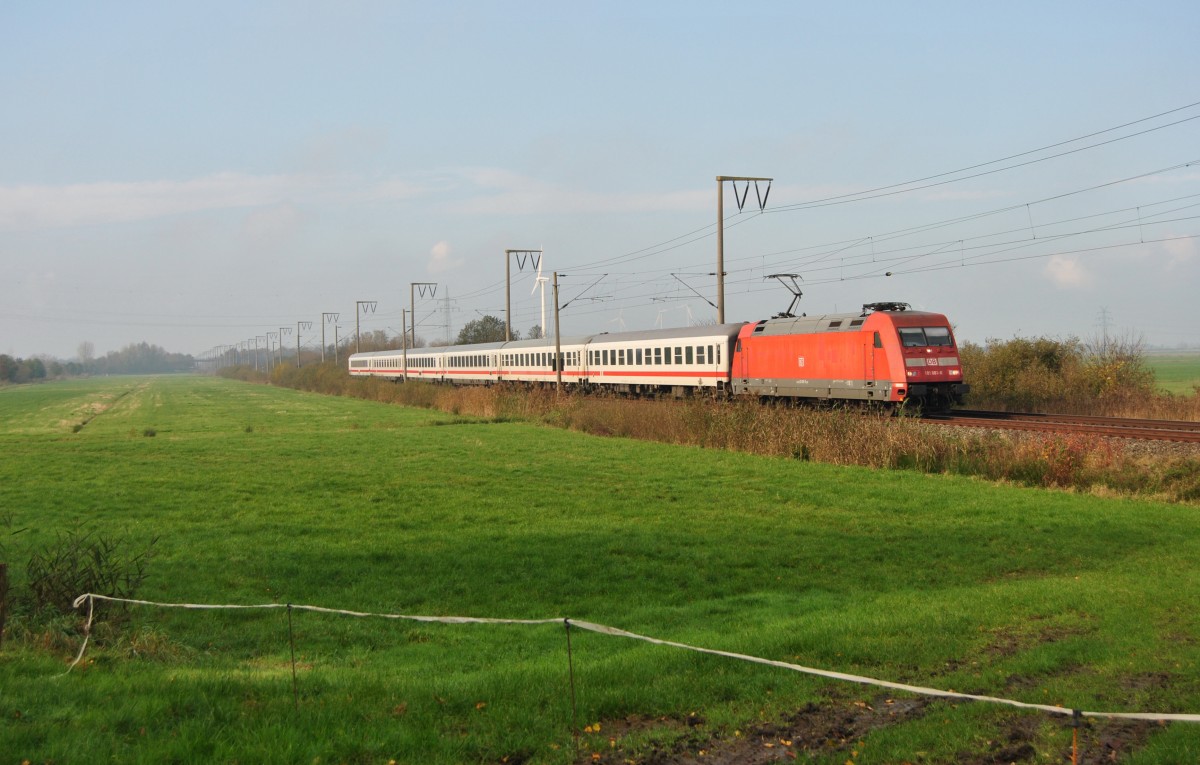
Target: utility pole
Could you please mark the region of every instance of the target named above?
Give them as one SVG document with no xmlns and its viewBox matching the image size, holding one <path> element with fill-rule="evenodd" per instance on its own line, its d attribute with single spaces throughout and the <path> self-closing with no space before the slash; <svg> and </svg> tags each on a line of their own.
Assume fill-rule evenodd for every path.
<svg viewBox="0 0 1200 765">
<path fill-rule="evenodd" d="M 272 364 L 271 337 L 278 337 L 278 333 L 274 332 L 266 332 L 266 370 L 268 375 L 270 375 Z"/>
<path fill-rule="evenodd" d="M 283 349 L 283 339 L 287 334 L 291 334 L 291 327 L 281 327 L 279 330 L 279 364 L 281 367 L 284 362 Z"/>
<path fill-rule="evenodd" d="M 419 289 L 421 296 L 425 297 L 427 292 L 430 297 L 436 297 L 436 292 L 437 284 L 430 282 L 415 282 L 410 284 L 410 314 L 412 321 L 412 327 L 413 347 L 416 348 L 416 326 L 417 322 L 415 310 L 415 291 Z"/>
<path fill-rule="evenodd" d="M 560 332 L 559 307 L 559 291 L 558 279 L 559 275 L 556 270 L 553 274 L 553 294 L 554 306 L 556 375 L 556 393 L 561 393 L 562 381 L 562 362 Z"/>
<path fill-rule="evenodd" d="M 738 204 L 739 212 L 743 209 L 749 189 L 750 181 L 754 181 L 760 212 L 765 208 L 772 178 L 732 176 L 716 176 L 718 187 L 717 253 L 717 266 L 716 270 L 717 284 L 717 324 L 725 324 L 724 275 L 723 232 L 723 185 L 725 181 L 733 182 L 734 197 Z M 736 184 L 739 180 L 746 182 L 745 191 L 739 196 Z M 758 184 L 761 180 L 768 183 L 765 194 L 760 193 Z"/>
<path fill-rule="evenodd" d="M 377 305 L 377 301 L 356 301 L 356 353 L 361 352 L 360 318 L 363 313 L 373 313 L 376 309 Z"/>
<path fill-rule="evenodd" d="M 407 359 L 408 341 L 406 309 L 402 309 L 402 332 L 403 366 L 403 376 L 405 381 L 407 381 L 407 370 L 408 368 Z"/>
<path fill-rule="evenodd" d="M 255 370 L 256 372 L 260 371 L 259 352 L 259 347 L 258 343 L 260 336 L 255 336 Z"/>
<path fill-rule="evenodd" d="M 302 328 L 306 330 L 311 329 L 311 321 L 298 321 L 296 328 L 297 355 L 296 364 L 297 368 L 300 368 L 301 364 L 300 358 L 301 350 L 301 346 L 300 333 Z"/>
<path fill-rule="evenodd" d="M 326 345 L 325 340 L 325 325 L 332 319 L 336 326 L 339 315 L 338 313 L 334 313 L 322 312 L 322 352 L 321 359 L 323 364 L 325 361 L 325 349 Z M 335 342 L 334 352 L 335 354 L 335 364 L 336 362 L 336 340 Z"/>
<path fill-rule="evenodd" d="M 506 342 L 511 340 L 511 255 L 517 255 L 519 270 L 523 270 L 527 259 L 536 268 L 540 263 L 541 249 L 505 249 L 506 271 L 506 297 L 505 320 L 505 338 Z"/>
</svg>

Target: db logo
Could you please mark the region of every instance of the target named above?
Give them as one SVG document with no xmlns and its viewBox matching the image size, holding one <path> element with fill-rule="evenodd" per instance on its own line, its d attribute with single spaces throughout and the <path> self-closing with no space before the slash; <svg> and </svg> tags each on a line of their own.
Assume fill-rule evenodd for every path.
<svg viewBox="0 0 1200 765">
<path fill-rule="evenodd" d="M 938 366 L 938 359 L 934 357 L 928 357 L 926 361 L 927 366 Z"/>
<path fill-rule="evenodd" d="M 798 367 L 802 368 L 805 367 L 805 357 L 798 357 Z"/>
</svg>

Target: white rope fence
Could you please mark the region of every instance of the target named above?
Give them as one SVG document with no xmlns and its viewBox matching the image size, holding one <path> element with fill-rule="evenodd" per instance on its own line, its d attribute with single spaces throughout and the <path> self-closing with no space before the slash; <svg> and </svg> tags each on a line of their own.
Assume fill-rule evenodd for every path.
<svg viewBox="0 0 1200 765">
<path fill-rule="evenodd" d="M 569 618 L 513 619 L 395 614 L 363 612 L 307 605 L 280 603 L 241 605 L 170 603 L 112 597 L 90 593 L 78 597 L 73 603 L 77 609 L 87 601 L 88 611 L 84 640 L 76 658 L 63 674 L 69 673 L 82 659 L 89 641 L 96 600 L 167 608 L 210 610 L 287 609 L 289 613 L 294 610 L 365 618 L 369 617 L 432 623 L 455 624 L 534 625 L 561 624 L 571 627 L 595 633 L 634 640 L 784 669 L 804 674 L 931 697 L 975 701 L 1041 711 L 1062 716 L 1124 719 L 1163 722 L 1200 722 L 1200 714 L 1088 711 L 1051 705 L 1028 703 L 1004 698 L 923 687 L 805 666 L 743 654 L 696 646 L 633 633 L 613 627 Z"/>
</svg>

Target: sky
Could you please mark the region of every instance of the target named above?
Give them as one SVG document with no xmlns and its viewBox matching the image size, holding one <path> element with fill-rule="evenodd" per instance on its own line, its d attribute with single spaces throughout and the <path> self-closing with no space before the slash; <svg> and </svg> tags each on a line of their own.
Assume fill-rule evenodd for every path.
<svg viewBox="0 0 1200 765">
<path fill-rule="evenodd" d="M 733 183 L 724 182 L 725 321 L 755 321 L 788 309 L 793 294 L 771 274 L 796 274 L 806 314 L 858 311 L 867 302 L 891 300 L 947 314 L 961 340 L 1118 335 L 1165 347 L 1200 346 L 1194 303 L 1200 287 L 1200 9 L 1195 1 L 1009 3 L 551 2 L 45 2 L 7 0 L 0 13 L 0 353 L 75 358 L 86 341 L 100 355 L 140 341 L 199 356 L 286 329 L 285 342 L 313 348 L 361 328 L 397 334 L 411 305 L 423 340 L 452 338 L 468 321 L 505 312 L 505 258 L 511 269 L 512 324 L 522 334 L 541 322 L 542 303 L 533 262 L 505 254 L 507 249 L 541 249 L 543 277 L 559 271 L 564 336 L 716 321 L 717 176 L 765 177 L 739 212 Z M 436 283 L 411 302 L 411 283 Z"/>
</svg>

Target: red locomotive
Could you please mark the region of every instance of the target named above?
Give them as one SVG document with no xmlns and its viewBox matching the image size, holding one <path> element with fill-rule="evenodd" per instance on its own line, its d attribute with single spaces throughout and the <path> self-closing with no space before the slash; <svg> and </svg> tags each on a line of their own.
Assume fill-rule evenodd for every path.
<svg viewBox="0 0 1200 765">
<path fill-rule="evenodd" d="M 636 395 L 689 395 L 700 391 L 786 400 L 807 399 L 873 401 L 891 404 L 912 401 L 937 409 L 960 401 L 970 388 L 962 380 L 962 371 L 950 323 L 943 314 L 913 311 L 904 303 L 865 304 L 862 313 L 795 317 L 786 315 L 750 324 L 731 324 L 562 338 L 557 347 L 548 339 L 353 354 L 349 361 L 350 375 L 383 377 L 391 380 L 420 379 L 457 384 L 552 384 L 560 377 L 565 385 L 587 389 L 604 389 Z"/>
<path fill-rule="evenodd" d="M 731 387 L 733 394 L 821 399 L 842 399 L 896 403 L 914 399 L 936 408 L 959 402 L 970 389 L 963 381 L 959 354 L 949 322 L 943 314 L 913 311 L 905 303 L 873 303 L 864 305 L 862 313 L 778 318 L 745 325 L 739 333 L 733 356 Z"/>
</svg>

